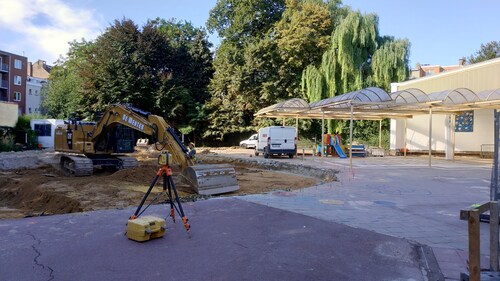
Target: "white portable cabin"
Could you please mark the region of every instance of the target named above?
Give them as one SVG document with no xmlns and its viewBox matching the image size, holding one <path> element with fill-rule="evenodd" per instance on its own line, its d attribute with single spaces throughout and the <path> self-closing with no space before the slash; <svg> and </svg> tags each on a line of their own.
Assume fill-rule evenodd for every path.
<svg viewBox="0 0 500 281">
<path fill-rule="evenodd" d="M 59 125 L 64 124 L 64 120 L 52 119 L 32 119 L 30 122 L 31 129 L 37 132 L 38 136 L 38 143 L 44 148 L 54 148 L 54 136 L 55 128 Z"/>
</svg>

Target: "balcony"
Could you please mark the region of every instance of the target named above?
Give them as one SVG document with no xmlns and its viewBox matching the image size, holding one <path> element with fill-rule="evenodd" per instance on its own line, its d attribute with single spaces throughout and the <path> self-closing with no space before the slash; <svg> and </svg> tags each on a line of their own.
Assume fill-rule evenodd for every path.
<svg viewBox="0 0 500 281">
<path fill-rule="evenodd" d="M 9 70 L 9 65 L 4 63 L 1 63 L 0 66 L 0 71 L 3 72 L 8 72 Z"/>
<path fill-rule="evenodd" d="M 9 88 L 9 84 L 8 81 L 4 80 L 0 80 L 0 89 L 7 89 Z"/>
<path fill-rule="evenodd" d="M 8 100 L 8 93 L 6 91 L 0 90 L 0 101 L 7 102 Z"/>
</svg>

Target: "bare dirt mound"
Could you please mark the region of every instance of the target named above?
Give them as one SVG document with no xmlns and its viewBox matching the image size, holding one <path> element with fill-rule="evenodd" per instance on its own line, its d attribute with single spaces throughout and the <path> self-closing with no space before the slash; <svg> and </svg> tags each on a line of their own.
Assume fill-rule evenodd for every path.
<svg viewBox="0 0 500 281">
<path fill-rule="evenodd" d="M 38 167 L 26 169 L 8 169 L 0 170 L 0 218 L 15 218 L 31 216 L 69 213 L 114 208 L 123 208 L 131 206 L 137 206 L 152 182 L 159 167 L 154 159 L 143 157 L 140 162 L 140 166 L 130 169 L 120 170 L 114 173 L 103 171 L 96 171 L 92 177 L 76 177 L 70 176 L 47 164 Z M 323 179 L 297 175 L 269 170 L 245 163 L 233 163 L 241 190 L 220 196 L 242 195 L 269 192 L 275 190 L 292 190 L 315 185 Z M 182 200 L 198 200 L 206 197 L 194 193 L 189 186 L 182 181 L 179 169 L 173 166 L 174 180 Z M 160 179 L 154 189 L 152 199 L 162 188 L 162 182 Z"/>
</svg>

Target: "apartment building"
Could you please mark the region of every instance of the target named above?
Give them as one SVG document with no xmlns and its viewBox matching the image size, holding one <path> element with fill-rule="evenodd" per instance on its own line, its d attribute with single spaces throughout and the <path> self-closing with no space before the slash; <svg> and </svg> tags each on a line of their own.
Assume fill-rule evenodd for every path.
<svg viewBox="0 0 500 281">
<path fill-rule="evenodd" d="M 445 72 L 462 68 L 465 64 L 465 59 L 460 59 L 458 64 L 456 65 L 443 66 L 439 65 L 422 64 L 422 65 L 419 64 L 413 69 L 411 71 L 410 79 L 414 79 L 433 75 Z"/>
<path fill-rule="evenodd" d="M 27 73 L 28 61 L 26 57 L 0 50 L 0 102 L 5 102 L 16 103 L 18 106 L 18 115 L 26 114 L 26 93 Z"/>
<path fill-rule="evenodd" d="M 41 93 L 43 86 L 47 83 L 47 79 L 43 79 L 29 76 L 28 75 L 26 85 L 26 110 L 25 114 L 29 115 L 36 114 L 40 114 L 40 107 L 42 102 L 42 98 Z"/>
<path fill-rule="evenodd" d="M 37 61 L 33 63 L 28 61 L 27 74 L 27 75 L 36 78 L 48 79 L 52 68 L 53 67 L 48 65 L 47 66 L 46 61 L 40 60 Z"/>
</svg>

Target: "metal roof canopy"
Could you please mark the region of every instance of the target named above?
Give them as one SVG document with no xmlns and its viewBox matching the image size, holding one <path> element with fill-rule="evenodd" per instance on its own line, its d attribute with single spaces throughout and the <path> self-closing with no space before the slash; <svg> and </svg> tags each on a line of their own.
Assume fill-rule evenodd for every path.
<svg viewBox="0 0 500 281">
<path fill-rule="evenodd" d="M 269 118 L 330 119 L 350 119 L 352 107 L 352 117 L 356 120 L 379 120 L 387 118 L 411 118 L 415 115 L 428 114 L 431 107 L 434 114 L 459 114 L 464 111 L 485 108 L 500 108 L 500 89 L 485 91 L 477 94 L 468 88 L 460 88 L 427 94 L 416 88 L 408 89 L 388 94 L 381 88 L 371 87 L 329 98 L 309 104 L 302 99 L 296 98 L 278 103 L 260 110 L 255 115 L 256 117 Z"/>
<path fill-rule="evenodd" d="M 400 91 L 389 94 L 380 88 L 371 87 L 307 104 L 303 99 L 291 99 L 260 110 L 255 114 L 256 117 L 271 118 L 295 118 L 298 128 L 298 119 L 322 119 L 322 132 L 324 132 L 324 119 L 350 119 L 350 165 L 352 169 L 352 140 L 353 120 L 381 120 L 387 118 L 411 118 L 415 115 L 429 114 L 429 168 L 431 164 L 432 128 L 432 114 L 460 114 L 464 111 L 487 108 L 495 109 L 500 108 L 500 89 L 484 91 L 478 94 L 467 88 L 460 88 L 427 94 L 419 89 L 413 88 Z M 405 148 L 406 146 L 406 120 L 405 122 Z M 406 156 L 406 149 L 403 154 Z"/>
</svg>

